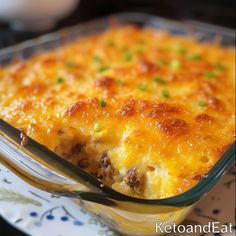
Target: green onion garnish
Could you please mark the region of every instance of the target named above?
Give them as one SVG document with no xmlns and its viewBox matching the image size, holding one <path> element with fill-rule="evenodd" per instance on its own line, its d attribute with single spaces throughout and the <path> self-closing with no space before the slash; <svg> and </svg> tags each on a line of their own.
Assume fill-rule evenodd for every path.
<svg viewBox="0 0 236 236">
<path fill-rule="evenodd" d="M 220 70 L 224 70 L 225 68 L 225 66 L 221 63 L 220 62 L 215 65 L 216 69 Z"/>
<path fill-rule="evenodd" d="M 197 102 L 198 106 L 203 107 L 207 104 L 202 100 L 200 100 Z"/>
<path fill-rule="evenodd" d="M 186 53 L 186 49 L 184 48 L 180 45 L 176 45 L 176 52 L 180 54 L 185 54 Z"/>
<path fill-rule="evenodd" d="M 163 66 L 167 64 L 167 62 L 164 58 L 160 58 L 159 60 L 159 64 Z"/>
<path fill-rule="evenodd" d="M 124 55 L 124 59 L 127 63 L 128 62 L 132 60 L 132 56 L 133 57 L 131 52 L 125 52 Z"/>
<path fill-rule="evenodd" d="M 147 85 L 142 83 L 141 83 L 139 84 L 138 85 L 138 89 L 140 89 L 142 91 L 146 91 L 147 89 Z"/>
<path fill-rule="evenodd" d="M 210 71 L 205 71 L 204 76 L 206 76 L 206 77 L 214 79 L 216 76 L 216 74 L 214 72 Z"/>
<path fill-rule="evenodd" d="M 110 69 L 110 67 L 108 66 L 101 66 L 100 69 L 99 67 L 97 71 L 101 73 L 106 71 Z"/>
<path fill-rule="evenodd" d="M 60 84 L 64 82 L 64 78 L 62 77 L 58 77 L 56 80 L 56 84 Z"/>
<path fill-rule="evenodd" d="M 124 83 L 124 81 L 119 79 L 115 81 L 117 82 L 116 83 L 119 85 L 123 85 Z"/>
<path fill-rule="evenodd" d="M 94 124 L 94 130 L 95 132 L 99 132 L 103 130 L 102 129 L 101 125 L 97 122 Z"/>
<path fill-rule="evenodd" d="M 131 52 L 128 47 L 124 47 L 122 48 L 123 54 L 123 59 L 127 62 L 131 61 L 133 56 Z"/>
<path fill-rule="evenodd" d="M 105 107 L 107 105 L 106 101 L 104 101 L 103 99 L 99 101 L 99 106 L 101 107 Z"/>
<path fill-rule="evenodd" d="M 197 60 L 202 60 L 202 55 L 198 54 L 190 54 L 192 55 L 188 55 L 187 59 L 192 60 L 199 61 Z"/>
<path fill-rule="evenodd" d="M 171 65 L 170 65 L 173 70 L 176 70 L 180 68 L 181 66 L 181 65 L 180 61 L 175 59 L 176 60 L 172 60 L 171 63 Z"/>
<path fill-rule="evenodd" d="M 159 76 L 153 76 L 152 80 L 157 83 L 160 84 L 165 84 L 165 81 Z"/>
<path fill-rule="evenodd" d="M 76 63 L 72 61 L 66 61 L 65 64 L 65 66 L 69 68 L 73 68 L 76 67 Z"/>
<path fill-rule="evenodd" d="M 95 57 L 94 55 L 92 59 L 93 61 L 93 62 L 97 64 L 101 63 L 101 58 L 99 56 L 95 55 Z"/>
<path fill-rule="evenodd" d="M 163 90 L 162 93 L 163 97 L 168 98 L 170 97 L 169 91 L 167 90 Z"/>
</svg>

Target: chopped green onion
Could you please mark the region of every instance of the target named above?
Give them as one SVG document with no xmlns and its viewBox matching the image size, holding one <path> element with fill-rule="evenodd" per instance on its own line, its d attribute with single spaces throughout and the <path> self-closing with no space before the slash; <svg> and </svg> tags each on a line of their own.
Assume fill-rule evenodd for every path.
<svg viewBox="0 0 236 236">
<path fill-rule="evenodd" d="M 180 68 L 181 66 L 181 65 L 180 61 L 175 59 L 176 60 L 172 60 L 171 63 L 171 65 L 170 65 L 173 70 L 176 70 Z"/>
<path fill-rule="evenodd" d="M 103 99 L 99 101 L 99 106 L 101 107 L 105 107 L 107 105 L 106 101 L 104 101 Z"/>
<path fill-rule="evenodd" d="M 138 85 L 138 89 L 140 89 L 142 91 L 146 91 L 147 89 L 147 85 L 142 83 L 141 83 L 139 84 Z"/>
<path fill-rule="evenodd" d="M 210 71 L 205 71 L 204 76 L 206 76 L 206 77 L 214 79 L 216 76 L 216 74 L 214 72 Z"/>
<path fill-rule="evenodd" d="M 176 45 L 176 52 L 180 54 L 185 54 L 186 53 L 186 49 L 184 48 L 180 45 Z"/>
<path fill-rule="evenodd" d="M 69 68 L 73 68 L 76 67 L 76 63 L 72 61 L 66 61 L 65 64 L 65 66 Z"/>
<path fill-rule="evenodd" d="M 56 84 L 60 84 L 64 82 L 64 78 L 62 77 L 58 77 L 56 80 Z"/>
<path fill-rule="evenodd" d="M 220 62 L 215 65 L 216 69 L 220 70 L 224 70 L 225 68 L 225 66 L 221 63 Z"/>
<path fill-rule="evenodd" d="M 200 100 L 197 102 L 198 106 L 203 107 L 207 104 L 202 100 Z"/>
<path fill-rule="evenodd" d="M 99 67 L 97 71 L 102 73 L 103 72 L 104 72 L 110 69 L 110 67 L 108 66 L 101 66 L 100 69 Z"/>
<path fill-rule="evenodd" d="M 92 59 L 93 61 L 93 62 L 97 64 L 101 63 L 101 58 L 99 56 L 95 55 L 95 57 L 94 55 Z"/>
<path fill-rule="evenodd" d="M 124 81 L 119 79 L 115 81 L 117 82 L 116 83 L 119 85 L 123 85 L 124 83 Z"/>
<path fill-rule="evenodd" d="M 124 60 L 127 62 L 131 61 L 133 56 L 132 57 L 132 53 L 129 51 L 128 51 L 124 53 Z"/>
<path fill-rule="evenodd" d="M 163 90 L 162 93 L 163 97 L 168 98 L 170 97 L 169 91 L 167 90 Z"/>
<path fill-rule="evenodd" d="M 97 122 L 94 124 L 94 130 L 95 132 L 99 132 L 103 130 L 102 129 L 101 125 Z"/>
<path fill-rule="evenodd" d="M 159 76 L 153 76 L 152 80 L 157 83 L 160 84 L 165 84 L 165 81 Z"/>
<path fill-rule="evenodd" d="M 197 60 L 202 60 L 202 55 L 198 54 L 190 54 L 192 55 L 188 55 L 187 59 L 192 60 L 199 61 Z"/>
<path fill-rule="evenodd" d="M 123 59 L 128 62 L 131 61 L 133 56 L 132 53 L 128 47 L 124 47 L 122 48 L 123 54 Z"/>
<path fill-rule="evenodd" d="M 164 58 L 160 58 L 159 60 L 159 64 L 163 66 L 167 64 L 167 62 Z"/>
</svg>

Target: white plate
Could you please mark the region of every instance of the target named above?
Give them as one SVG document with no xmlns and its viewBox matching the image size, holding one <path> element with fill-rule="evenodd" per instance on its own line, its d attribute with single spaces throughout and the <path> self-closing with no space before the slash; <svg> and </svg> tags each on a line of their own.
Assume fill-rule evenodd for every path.
<svg viewBox="0 0 236 236">
<path fill-rule="evenodd" d="M 99 236 L 110 236 L 117 235 L 108 228 L 100 223 L 69 199 L 53 195 L 37 189 L 24 182 L 9 171 L 0 164 L 0 215 L 17 228 L 28 234 L 35 236 L 76 236 L 80 235 Z M 233 223 L 234 232 L 230 234 L 230 233 L 223 235 L 235 235 L 235 170 L 232 170 L 225 176 L 211 193 L 195 207 L 193 211 L 189 216 L 185 223 L 200 224 L 206 224 L 210 221 L 217 221 L 223 224 Z"/>
</svg>

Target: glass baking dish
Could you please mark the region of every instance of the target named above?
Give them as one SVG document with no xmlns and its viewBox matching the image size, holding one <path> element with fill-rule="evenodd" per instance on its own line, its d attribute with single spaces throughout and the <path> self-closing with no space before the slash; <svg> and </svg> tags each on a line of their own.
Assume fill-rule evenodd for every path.
<svg viewBox="0 0 236 236">
<path fill-rule="evenodd" d="M 162 232 L 156 232 L 156 222 L 163 222 L 162 226 L 169 225 L 173 223 L 179 224 L 184 219 L 195 203 L 205 196 L 213 187 L 224 173 L 232 166 L 235 161 L 235 143 L 230 147 L 202 180 L 195 186 L 186 192 L 176 196 L 164 199 L 154 200 L 139 199 L 124 195 L 102 184 L 99 180 L 63 159 L 40 144 L 29 138 L 26 146 L 21 146 L 20 130 L 14 128 L 2 120 L 0 120 L 0 162 L 21 178 L 32 185 L 41 189 L 71 198 L 87 210 L 112 229 L 125 235 L 158 235 Z M 59 47 L 65 43 L 71 41 L 80 36 L 97 33 L 106 29 L 114 20 L 120 24 L 127 24 L 131 23 L 141 26 L 148 26 L 157 27 L 169 31 L 174 34 L 191 35 L 202 41 L 213 41 L 218 40 L 224 46 L 234 47 L 235 38 L 234 31 L 226 28 L 195 22 L 181 22 L 171 21 L 147 14 L 137 13 L 123 13 L 114 15 L 109 17 L 78 25 L 74 27 L 44 36 L 0 51 L 0 65 L 6 65 L 16 58 L 20 58 L 25 59 L 39 52 Z"/>
</svg>

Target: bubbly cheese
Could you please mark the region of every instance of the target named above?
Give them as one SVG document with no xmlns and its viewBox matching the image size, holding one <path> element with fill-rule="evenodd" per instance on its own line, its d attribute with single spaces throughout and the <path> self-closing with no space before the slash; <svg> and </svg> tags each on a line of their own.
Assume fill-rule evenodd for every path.
<svg viewBox="0 0 236 236">
<path fill-rule="evenodd" d="M 219 159 L 227 148 L 234 140 L 235 125 L 235 54 L 233 49 L 222 48 L 217 43 L 200 43 L 193 38 L 176 36 L 160 30 L 149 28 L 139 28 L 134 26 L 112 27 L 101 34 L 82 37 L 57 49 L 40 53 L 25 61 L 18 60 L 9 65 L 0 68 L 0 117 L 14 126 L 23 130 L 29 136 L 70 161 L 102 179 L 102 181 L 122 193 L 138 197 L 152 199 L 163 198 L 179 194 L 191 188 L 202 178 Z"/>
</svg>

